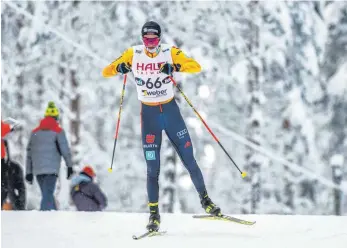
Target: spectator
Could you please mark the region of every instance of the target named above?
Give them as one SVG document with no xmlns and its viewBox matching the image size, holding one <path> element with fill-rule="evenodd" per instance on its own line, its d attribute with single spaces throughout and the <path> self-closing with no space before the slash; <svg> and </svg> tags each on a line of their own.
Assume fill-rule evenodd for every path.
<svg viewBox="0 0 347 248">
<path fill-rule="evenodd" d="M 10 202 L 12 206 L 13 210 L 25 210 L 26 206 L 26 189 L 24 181 L 23 170 L 21 165 L 11 160 L 9 162 L 9 190 L 8 194 Z"/>
<path fill-rule="evenodd" d="M 10 201 L 9 204 L 11 204 L 11 209 L 16 210 L 25 210 L 26 202 L 26 190 L 24 182 L 23 170 L 21 165 L 11 159 L 10 153 L 9 146 L 6 140 L 5 139 L 5 144 L 7 157 L 8 175 L 7 173 L 8 181 L 8 197 Z"/>
<path fill-rule="evenodd" d="M 3 121 L 1 121 L 1 205 L 2 207 L 7 197 L 8 191 L 8 164 L 5 160 L 7 153 L 6 155 L 5 143 L 5 139 L 6 135 L 16 129 L 19 125 L 19 124 L 16 120 L 12 119 L 13 123 L 7 123 Z"/>
<path fill-rule="evenodd" d="M 107 198 L 101 190 L 98 185 L 93 182 L 93 178 L 95 177 L 95 172 L 90 166 L 86 166 L 79 174 L 72 179 L 71 189 L 70 194 L 71 194 L 71 198 L 78 211 L 101 211 L 105 209 L 107 205 Z"/>
<path fill-rule="evenodd" d="M 65 132 L 58 124 L 59 115 L 59 111 L 53 102 L 49 102 L 45 113 L 45 117 L 41 120 L 39 126 L 32 131 L 27 147 L 26 172 L 26 179 L 31 185 L 33 181 L 33 175 L 35 175 L 41 191 L 42 196 L 41 201 L 40 210 L 57 210 L 56 203 L 55 204 L 54 194 L 57 178 L 59 174 L 61 160 L 61 156 L 64 158 L 67 169 L 67 179 L 69 179 L 73 173 L 71 154 Z"/>
</svg>

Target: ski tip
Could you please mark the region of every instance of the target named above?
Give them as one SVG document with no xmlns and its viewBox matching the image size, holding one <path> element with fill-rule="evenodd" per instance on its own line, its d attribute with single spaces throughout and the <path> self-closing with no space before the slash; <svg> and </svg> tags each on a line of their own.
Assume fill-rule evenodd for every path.
<svg viewBox="0 0 347 248">
<path fill-rule="evenodd" d="M 131 237 L 135 240 L 139 240 L 147 237 L 159 236 L 163 235 L 167 233 L 167 231 L 155 231 L 151 232 L 147 232 L 139 236 L 134 235 Z"/>
<path fill-rule="evenodd" d="M 257 221 L 244 221 L 239 223 L 246 225 L 251 226 L 257 223 L 255 222 Z"/>
</svg>

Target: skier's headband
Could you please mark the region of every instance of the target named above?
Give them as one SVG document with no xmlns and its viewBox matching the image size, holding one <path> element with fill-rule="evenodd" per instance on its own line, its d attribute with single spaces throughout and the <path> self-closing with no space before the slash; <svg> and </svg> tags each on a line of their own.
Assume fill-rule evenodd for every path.
<svg viewBox="0 0 347 248">
<path fill-rule="evenodd" d="M 142 36 L 144 38 L 145 35 L 155 35 L 155 37 L 160 38 L 160 36 L 155 33 L 147 33 Z"/>
<path fill-rule="evenodd" d="M 161 35 L 161 31 L 155 28 L 143 28 L 142 32 L 142 36 L 149 34 L 153 34 L 158 36 L 159 38 Z"/>
</svg>

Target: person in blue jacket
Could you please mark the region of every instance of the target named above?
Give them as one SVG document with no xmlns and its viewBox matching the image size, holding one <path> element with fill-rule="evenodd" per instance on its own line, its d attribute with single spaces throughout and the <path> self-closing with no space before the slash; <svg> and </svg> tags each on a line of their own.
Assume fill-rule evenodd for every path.
<svg viewBox="0 0 347 248">
<path fill-rule="evenodd" d="M 59 174 L 61 161 L 61 157 L 64 158 L 67 168 L 67 180 L 72 176 L 73 172 L 71 153 L 65 132 L 58 124 L 59 112 L 54 103 L 55 102 L 49 102 L 48 106 L 45 113 L 45 117 L 41 120 L 39 126 L 32 131 L 27 147 L 26 166 L 26 179 L 31 185 L 35 174 L 42 196 L 40 210 L 57 210 L 56 203 L 55 204 L 54 194 L 57 178 Z"/>
</svg>

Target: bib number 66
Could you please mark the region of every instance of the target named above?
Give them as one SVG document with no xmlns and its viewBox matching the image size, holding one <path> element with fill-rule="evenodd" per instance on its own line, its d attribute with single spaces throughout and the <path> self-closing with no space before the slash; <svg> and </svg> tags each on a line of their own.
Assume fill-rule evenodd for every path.
<svg viewBox="0 0 347 248">
<path fill-rule="evenodd" d="M 160 81 L 159 77 L 155 80 L 154 84 L 152 81 L 151 83 L 151 78 L 148 78 L 148 79 L 145 84 L 147 85 L 145 86 L 149 89 L 152 89 L 153 87 L 158 88 L 160 88 L 162 86 L 162 82 Z"/>
</svg>

